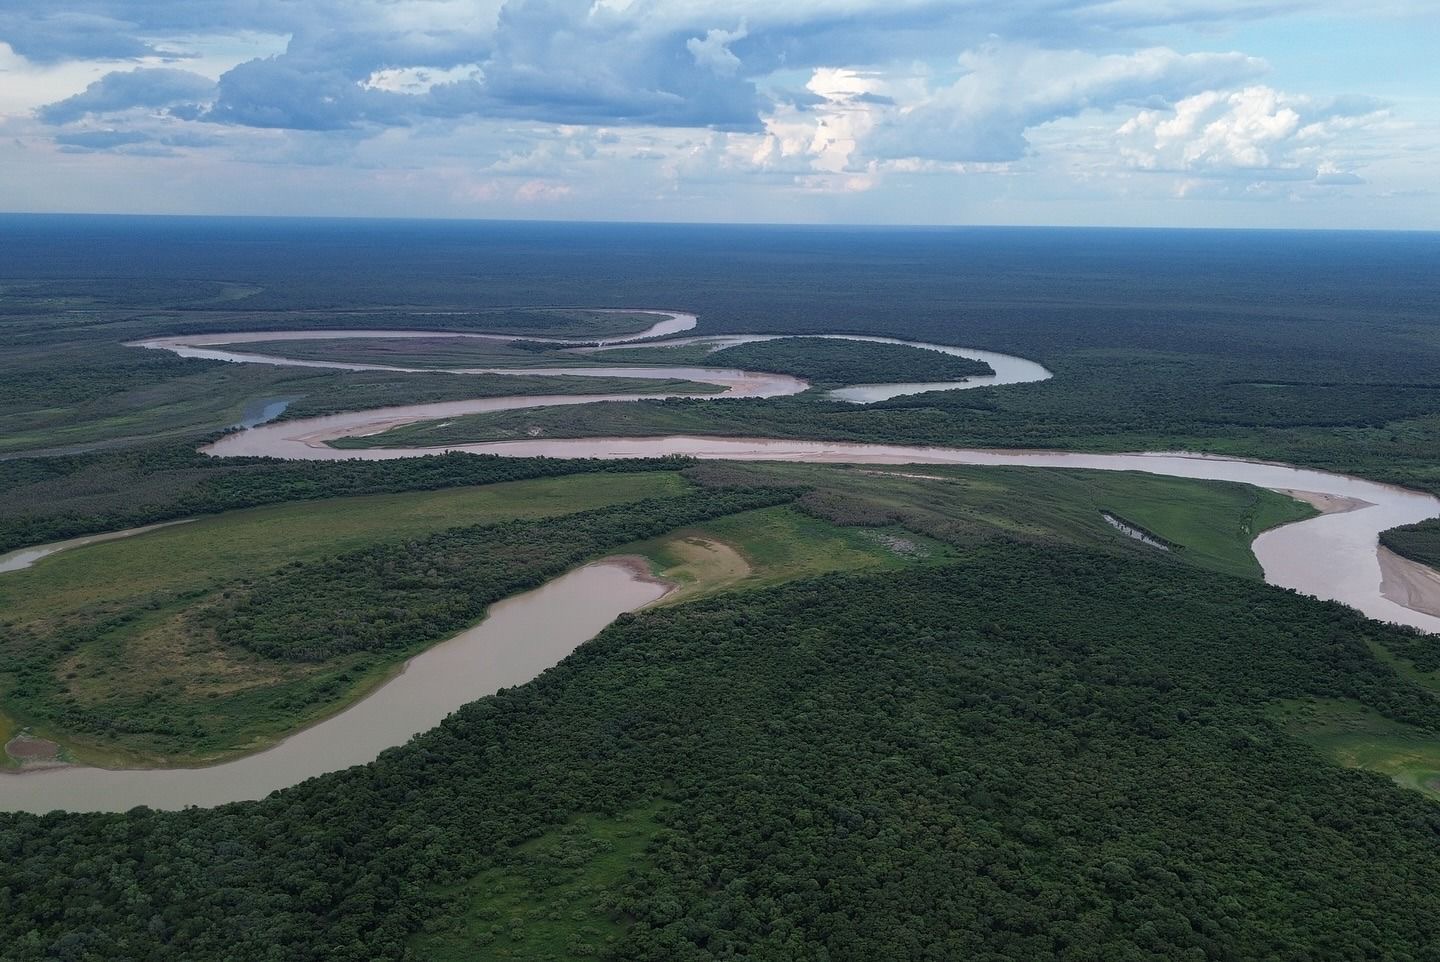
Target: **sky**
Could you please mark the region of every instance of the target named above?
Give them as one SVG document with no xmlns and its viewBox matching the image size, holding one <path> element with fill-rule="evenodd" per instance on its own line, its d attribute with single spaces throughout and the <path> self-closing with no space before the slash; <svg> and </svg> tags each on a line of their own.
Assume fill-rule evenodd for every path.
<svg viewBox="0 0 1440 962">
<path fill-rule="evenodd" d="M 971 224 L 1440 229 L 1440 0 L 740 0 L 5 0 L 0 6 L 0 211 L 865 224 Z"/>
</svg>

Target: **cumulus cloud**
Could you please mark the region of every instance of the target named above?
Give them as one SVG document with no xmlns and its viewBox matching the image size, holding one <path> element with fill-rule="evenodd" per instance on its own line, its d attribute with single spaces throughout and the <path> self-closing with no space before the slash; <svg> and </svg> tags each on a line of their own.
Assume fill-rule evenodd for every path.
<svg viewBox="0 0 1440 962">
<path fill-rule="evenodd" d="M 367 85 L 340 69 L 315 65 L 307 66 L 288 56 L 257 59 L 239 65 L 220 77 L 217 100 L 202 118 L 214 122 L 255 127 L 318 131 L 344 129 L 363 122 L 396 123 L 404 117 L 407 95 Z"/>
<path fill-rule="evenodd" d="M 291 37 L 285 53 L 240 65 L 225 79 L 211 120 L 233 124 L 313 130 L 410 123 L 417 117 L 494 116 L 554 122 L 708 127 L 726 130 L 758 130 L 771 103 L 754 80 L 775 71 L 948 54 L 993 32 L 1012 37 L 1040 37 L 1049 43 L 1097 29 L 1090 22 L 1114 0 L 1018 0 L 1010 4 L 957 4 L 943 0 L 740 0 L 631 0 L 622 3 L 575 0 L 309 0 L 302 4 L 277 0 L 153 0 L 70 0 L 63 15 L 53 13 L 50 0 L 7 0 L 12 9 L 0 15 L 0 36 L 29 58 L 139 58 L 161 53 L 162 38 L 237 30 L 279 32 Z M 440 78 L 419 88 L 385 80 L 424 75 Z M 1180 6 L 1211 8 L 1231 0 L 1171 0 Z M 1109 24 L 1128 22 L 1128 15 L 1114 11 L 1100 18 Z M 446 75 L 459 67 L 467 70 L 461 78 Z M 404 94 L 406 101 L 370 94 Z"/>
<path fill-rule="evenodd" d="M 591 0 L 509 0 L 500 12 L 490 56 L 480 63 L 485 80 L 471 89 L 474 112 L 562 123 L 638 124 L 736 129 L 757 127 L 763 103 L 753 82 L 741 75 L 738 58 L 723 70 L 728 34 L 707 32 L 699 56 L 686 45 L 695 37 L 693 29 L 656 29 L 652 22 L 628 13 L 607 13 L 592 6 Z"/>
<path fill-rule="evenodd" d="M 192 117 L 230 125 L 314 131 L 409 125 L 425 118 L 493 117 L 566 123 L 758 129 L 766 103 L 733 48 L 747 30 L 689 26 L 659 29 L 648 19 L 596 9 L 589 0 L 508 0 L 495 16 L 406 18 L 398 12 L 427 4 L 370 2 L 353 6 L 376 7 L 379 17 L 363 24 L 337 7 L 334 23 L 307 19 L 298 25 L 283 53 L 247 61 L 222 74 L 206 111 L 189 111 Z M 163 80 L 180 89 L 183 70 L 163 75 L 157 69 L 109 75 L 85 93 L 42 108 L 42 119 L 57 123 L 134 106 L 160 106 L 206 95 L 195 81 L 167 102 L 158 91 Z M 435 5 L 449 10 L 457 5 L 440 0 Z"/>
<path fill-rule="evenodd" d="M 77 120 L 87 115 L 114 113 L 134 108 L 162 108 L 205 101 L 213 96 L 217 85 L 211 79 L 188 71 L 168 68 L 137 68 L 127 72 L 112 72 L 87 86 L 83 92 L 44 107 L 38 113 L 42 120 L 54 124 L 61 124 Z"/>
<path fill-rule="evenodd" d="M 1290 95 L 1260 84 L 1233 91 L 1207 91 L 1182 99 L 1171 108 L 1143 110 L 1128 120 L 1117 130 L 1124 156 L 1139 169 L 1177 172 L 1206 177 L 1236 177 L 1252 180 L 1306 180 L 1329 185 L 1359 184 L 1361 177 L 1338 164 L 1332 153 L 1337 142 L 1347 134 L 1375 124 L 1388 115 L 1383 103 L 1361 97 L 1324 101 Z"/>
<path fill-rule="evenodd" d="M 1002 162 L 1020 159 L 1029 147 L 1025 132 L 1038 125 L 1094 109 L 1105 110 L 1126 104 L 1167 103 L 1191 93 L 1253 77 L 1266 69 L 1263 61 L 1237 53 L 1182 54 L 1166 48 L 1145 49 L 1132 54 L 1098 56 L 1082 51 L 1059 51 L 993 46 L 963 54 L 959 61 L 966 73 L 953 83 L 933 91 L 916 105 L 897 111 L 877 128 L 865 147 L 872 156 L 964 162 Z"/>
<path fill-rule="evenodd" d="M 12 9 L 0 13 L 0 37 L 17 53 L 36 63 L 47 64 L 78 59 L 126 60 L 161 54 L 153 44 L 135 35 L 135 23 L 115 17 L 72 10 L 60 11 L 49 10 L 30 12 Z"/>
<path fill-rule="evenodd" d="M 215 164 L 345 169 L 416 197 L 429 171 L 472 204 L 583 203 L 586 196 L 627 181 L 646 202 L 689 190 L 727 198 L 726 186 L 803 194 L 887 194 L 898 202 L 946 191 L 1001 191 L 1000 179 L 1038 178 L 1061 194 L 1065 189 L 1271 196 L 1291 188 L 1331 197 L 1364 180 L 1385 183 L 1387 170 L 1421 171 L 1408 144 L 1433 144 L 1432 127 L 1385 121 L 1381 106 L 1363 98 L 1320 102 L 1272 91 L 1265 61 L 1249 55 L 1154 47 L 1155 39 L 1206 44 L 1212 27 L 1288 11 L 1294 17 L 1349 8 L 1338 0 L 651 0 L 0 0 L 0 80 L 6 84 L 2 134 L 72 152 L 143 154 L 215 146 Z M 1425 0 L 1375 0 L 1386 9 L 1425 10 Z M 1263 43 L 1264 31 L 1236 34 Z"/>
<path fill-rule="evenodd" d="M 718 74 L 733 75 L 741 68 L 741 61 L 730 48 L 730 44 L 747 36 L 747 29 L 742 25 L 737 31 L 730 31 L 715 29 L 709 30 L 704 37 L 692 37 L 686 41 L 686 48 L 694 59 L 697 65 L 707 67 Z"/>
</svg>

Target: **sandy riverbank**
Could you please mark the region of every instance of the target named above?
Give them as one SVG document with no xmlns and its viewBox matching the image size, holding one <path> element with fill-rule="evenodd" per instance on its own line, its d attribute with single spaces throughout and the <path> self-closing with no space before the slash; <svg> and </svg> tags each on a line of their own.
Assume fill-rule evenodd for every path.
<svg viewBox="0 0 1440 962">
<path fill-rule="evenodd" d="M 1379 546 L 1378 553 L 1382 576 L 1381 590 L 1383 595 L 1390 600 L 1407 607 L 1440 617 L 1440 574 L 1426 566 L 1402 557 L 1384 546 Z"/>
<path fill-rule="evenodd" d="M 1281 488 L 1275 488 L 1276 491 L 1303 502 L 1309 504 L 1323 514 L 1343 513 L 1373 506 L 1372 503 L 1356 498 L 1324 493 Z"/>
</svg>

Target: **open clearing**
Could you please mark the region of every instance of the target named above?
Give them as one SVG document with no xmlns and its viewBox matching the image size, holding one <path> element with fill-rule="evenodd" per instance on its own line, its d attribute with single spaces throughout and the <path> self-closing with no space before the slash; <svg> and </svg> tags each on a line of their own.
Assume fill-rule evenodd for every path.
<svg viewBox="0 0 1440 962">
<path fill-rule="evenodd" d="M 377 541 L 418 536 L 462 525 L 556 515 L 683 491 L 689 486 L 675 473 L 653 472 L 634 474 L 586 474 L 435 491 L 333 499 L 234 511 L 136 537 L 64 551 L 25 570 L 0 575 L 0 609 L 12 620 L 40 617 L 158 592 L 190 591 L 279 567 L 294 561 L 321 558 Z"/>
</svg>

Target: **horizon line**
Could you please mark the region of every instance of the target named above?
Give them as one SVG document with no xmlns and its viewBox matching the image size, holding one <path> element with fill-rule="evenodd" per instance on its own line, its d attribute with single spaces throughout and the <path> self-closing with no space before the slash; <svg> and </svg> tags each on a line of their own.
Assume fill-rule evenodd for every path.
<svg viewBox="0 0 1440 962">
<path fill-rule="evenodd" d="M 953 224 L 832 222 L 631 220 L 568 218 L 447 217 L 392 215 L 181 213 L 164 212 L 27 211 L 0 210 L 0 219 L 45 218 L 168 220 L 285 221 L 388 223 L 622 226 L 649 227 L 752 228 L 811 230 L 890 231 L 1027 230 L 1043 231 L 1192 232 L 1344 234 L 1440 234 L 1440 227 L 1295 227 L 1091 224 L 960 223 Z"/>
</svg>

